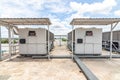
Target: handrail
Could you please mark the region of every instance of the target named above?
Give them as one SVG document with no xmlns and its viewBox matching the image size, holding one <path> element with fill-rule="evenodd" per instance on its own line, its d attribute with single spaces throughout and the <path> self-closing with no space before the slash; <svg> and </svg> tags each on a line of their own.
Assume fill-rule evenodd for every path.
<svg viewBox="0 0 120 80">
<path fill-rule="evenodd" d="M 18 49 L 19 51 L 19 49 L 15 47 L 19 47 L 19 45 L 12 45 L 10 46 L 14 48 L 12 50 L 15 54 Z M 6 45 L 2 46 L 4 48 L 10 47 Z M 7 52 L 8 52 L 8 49 L 4 50 Z"/>
</svg>

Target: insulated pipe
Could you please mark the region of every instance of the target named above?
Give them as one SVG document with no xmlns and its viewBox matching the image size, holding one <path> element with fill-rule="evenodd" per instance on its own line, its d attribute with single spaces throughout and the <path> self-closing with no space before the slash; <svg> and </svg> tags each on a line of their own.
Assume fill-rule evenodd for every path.
<svg viewBox="0 0 120 80">
<path fill-rule="evenodd" d="M 97 56 L 84 56 L 74 55 L 82 59 L 108 59 L 109 57 L 109 55 Z M 71 59 L 71 56 L 67 56 L 63 55 L 62 56 L 58 55 L 59 56 L 51 55 L 50 54 L 50 58 L 53 59 Z M 33 59 L 48 59 L 48 57 L 46 56 L 32 56 Z M 120 59 L 120 55 L 113 55 L 112 58 L 116 59 Z"/>
<path fill-rule="evenodd" d="M 111 57 L 108 55 L 95 56 L 83 56 L 75 55 L 78 56 L 80 58 L 81 58 L 85 59 L 83 58 L 88 59 L 106 59 Z M 120 59 L 120 55 L 112 55 L 112 58 L 116 59 Z"/>
<path fill-rule="evenodd" d="M 110 39 L 110 59 L 112 59 L 112 46 L 113 34 L 113 29 L 112 31 L 113 24 L 111 24 L 111 28 Z"/>
<path fill-rule="evenodd" d="M 92 72 L 83 62 L 78 58 L 80 57 L 74 56 L 74 59 L 76 63 L 80 69 L 80 71 L 81 69 L 83 73 L 87 79 L 88 80 L 99 80 Z"/>
</svg>

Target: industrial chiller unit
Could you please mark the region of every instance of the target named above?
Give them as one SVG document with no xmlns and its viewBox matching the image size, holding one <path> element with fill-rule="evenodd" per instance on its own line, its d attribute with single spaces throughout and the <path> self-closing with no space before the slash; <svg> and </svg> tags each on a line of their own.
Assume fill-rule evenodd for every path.
<svg viewBox="0 0 120 80">
<path fill-rule="evenodd" d="M 72 50 L 72 33 L 73 31 L 73 53 L 79 55 L 101 55 L 102 51 L 102 29 L 100 28 L 78 28 L 74 29 L 74 30 L 68 33 L 68 43 L 67 44 L 69 49 Z"/>
<path fill-rule="evenodd" d="M 46 29 L 44 28 L 20 28 L 19 31 L 19 49 L 20 55 L 26 56 L 27 55 L 31 56 L 42 55 L 47 55 L 50 50 L 53 48 L 54 34 Z M 48 52 L 48 47 L 49 46 L 49 50 Z M 48 45 L 48 41 L 49 41 L 49 45 Z M 49 35 L 48 34 L 49 31 Z M 49 38 L 47 37 L 49 36 Z"/>
<path fill-rule="evenodd" d="M 113 35 L 112 46 L 112 50 L 115 51 L 120 52 L 120 30 L 115 30 L 117 31 L 113 31 Z M 103 32 L 102 37 L 102 47 L 107 50 L 110 50 L 110 32 Z"/>
</svg>

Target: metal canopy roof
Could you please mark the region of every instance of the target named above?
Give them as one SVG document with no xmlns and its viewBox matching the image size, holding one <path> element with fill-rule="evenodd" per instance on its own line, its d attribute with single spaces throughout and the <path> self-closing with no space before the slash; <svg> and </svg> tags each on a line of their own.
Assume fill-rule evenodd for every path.
<svg viewBox="0 0 120 80">
<path fill-rule="evenodd" d="M 49 19 L 50 18 L 0 18 L 0 21 L 5 22 L 9 24 L 16 25 L 50 25 L 51 23 Z"/>
<path fill-rule="evenodd" d="M 120 18 L 74 18 L 71 22 L 70 24 L 73 25 L 107 25 L 120 22 Z"/>
</svg>

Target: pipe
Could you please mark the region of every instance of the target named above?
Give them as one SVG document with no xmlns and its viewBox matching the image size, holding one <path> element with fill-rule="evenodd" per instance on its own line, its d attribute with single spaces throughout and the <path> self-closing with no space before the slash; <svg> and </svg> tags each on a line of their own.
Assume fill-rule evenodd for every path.
<svg viewBox="0 0 120 80">
<path fill-rule="evenodd" d="M 85 56 L 73 55 L 76 56 L 80 58 L 93 59 L 98 59 L 99 58 L 100 59 L 104 59 L 109 58 L 109 55 L 97 56 Z M 71 59 L 72 57 L 68 55 L 69 56 L 61 55 L 56 56 L 54 55 L 50 55 L 50 58 L 55 59 Z M 47 59 L 49 57 L 45 56 L 32 56 L 32 58 L 37 59 L 45 59 L 43 58 Z M 116 59 L 120 58 L 120 55 L 113 55 L 112 58 Z"/>
<path fill-rule="evenodd" d="M 64 55 L 60 56 L 62 55 L 58 56 L 50 55 L 50 58 L 53 59 L 71 59 L 71 56 L 65 56 Z M 48 57 L 46 56 L 32 56 L 33 59 L 48 59 Z"/>
<path fill-rule="evenodd" d="M 95 59 L 100 58 L 98 59 L 103 59 L 110 58 L 110 56 L 108 55 L 103 55 L 101 56 L 77 56 L 80 58 L 86 58 Z M 111 57 L 115 59 L 116 57 L 117 59 L 120 58 L 120 55 L 114 55 Z"/>
<path fill-rule="evenodd" d="M 87 67 L 77 56 L 74 56 L 74 59 L 79 68 L 81 69 L 87 79 L 88 80 L 99 80 Z"/>
</svg>

